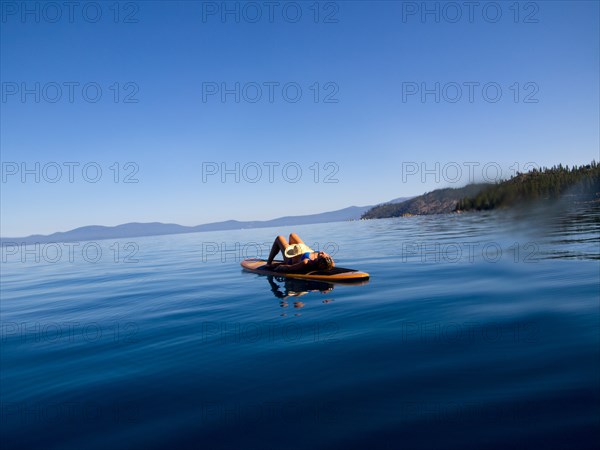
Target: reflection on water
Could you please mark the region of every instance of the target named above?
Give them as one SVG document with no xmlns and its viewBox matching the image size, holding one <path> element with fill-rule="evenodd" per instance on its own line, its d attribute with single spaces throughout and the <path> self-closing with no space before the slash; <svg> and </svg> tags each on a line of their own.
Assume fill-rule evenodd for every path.
<svg viewBox="0 0 600 450">
<path fill-rule="evenodd" d="M 273 294 L 280 299 L 286 299 L 290 297 L 300 297 L 312 292 L 317 292 L 324 294 L 331 292 L 334 288 L 334 284 L 321 281 L 313 280 L 296 279 L 280 276 L 282 277 L 276 277 L 269 275 L 267 279 Z"/>
<path fill-rule="evenodd" d="M 285 277 L 276 277 L 269 275 L 267 278 L 271 291 L 276 298 L 280 299 L 279 306 L 282 308 L 289 308 L 289 301 L 292 301 L 292 305 L 294 309 L 300 309 L 306 307 L 305 300 L 301 301 L 297 299 L 310 293 L 315 293 L 326 294 L 330 292 L 334 289 L 334 285 L 330 283 L 313 280 L 304 280 Z M 323 300 L 323 303 L 331 303 L 333 299 Z M 282 312 L 280 316 L 287 317 L 287 312 Z M 299 316 L 299 312 L 294 315 Z"/>
</svg>

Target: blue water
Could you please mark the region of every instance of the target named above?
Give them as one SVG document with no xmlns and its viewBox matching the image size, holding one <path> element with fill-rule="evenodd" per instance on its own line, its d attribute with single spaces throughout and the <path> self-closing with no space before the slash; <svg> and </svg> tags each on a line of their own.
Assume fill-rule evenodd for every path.
<svg viewBox="0 0 600 450">
<path fill-rule="evenodd" d="M 102 251 L 101 257 L 81 256 L 81 245 L 70 255 L 55 256 L 53 248 L 29 249 L 29 254 L 3 255 L 1 293 L 1 416 L 3 448 L 87 449 L 124 448 L 289 449 L 320 448 L 595 448 L 600 440 L 600 214 L 597 208 L 534 219 L 499 213 L 418 217 L 300 226 L 292 230 L 260 229 L 101 241 L 87 249 Z M 368 271 L 372 278 L 366 285 L 332 286 L 272 279 L 240 271 L 239 261 L 246 256 L 264 256 L 276 233 L 296 231 L 312 246 L 331 252 L 339 265 Z"/>
</svg>

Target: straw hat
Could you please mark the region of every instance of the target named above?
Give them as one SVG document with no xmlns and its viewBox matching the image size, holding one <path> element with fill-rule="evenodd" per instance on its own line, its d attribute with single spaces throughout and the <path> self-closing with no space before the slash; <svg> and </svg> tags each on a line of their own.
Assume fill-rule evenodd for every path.
<svg viewBox="0 0 600 450">
<path fill-rule="evenodd" d="M 285 249 L 284 254 L 286 258 L 292 258 L 300 255 L 307 252 L 312 252 L 311 248 L 304 244 L 291 244 Z"/>
</svg>

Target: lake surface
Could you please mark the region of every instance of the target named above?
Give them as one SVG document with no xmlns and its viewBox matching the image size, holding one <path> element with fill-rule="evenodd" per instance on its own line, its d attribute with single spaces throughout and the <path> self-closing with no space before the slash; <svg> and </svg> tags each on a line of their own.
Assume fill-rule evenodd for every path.
<svg viewBox="0 0 600 450">
<path fill-rule="evenodd" d="M 254 449 L 397 448 L 595 448 L 600 440 L 600 210 L 587 207 L 533 218 L 505 212 L 404 218 L 301 226 L 292 230 L 260 229 L 138 238 L 84 244 L 31 247 L 3 252 L 1 295 L 1 417 L 3 448 L 87 449 L 156 448 Z M 245 257 L 265 256 L 276 234 L 297 231 L 309 245 L 332 253 L 338 265 L 368 271 L 372 280 L 356 287 L 284 281 L 242 272 L 238 263 Z"/>
</svg>

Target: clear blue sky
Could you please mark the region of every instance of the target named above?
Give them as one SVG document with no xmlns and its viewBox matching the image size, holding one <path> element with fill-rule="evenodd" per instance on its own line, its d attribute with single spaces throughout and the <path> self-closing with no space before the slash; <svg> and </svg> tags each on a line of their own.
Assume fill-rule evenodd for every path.
<svg viewBox="0 0 600 450">
<path fill-rule="evenodd" d="M 255 220 L 333 210 L 352 205 L 368 205 L 470 181 L 465 163 L 479 162 L 473 173 L 480 180 L 483 164 L 499 164 L 506 176 L 517 165 L 583 164 L 599 157 L 599 2 L 523 1 L 516 12 L 513 2 L 499 2 L 501 17 L 494 22 L 497 11 L 483 2 L 471 13 L 465 6 L 458 12 L 452 4 L 429 2 L 441 14 L 421 16 L 421 2 L 320 2 L 318 19 L 312 2 L 280 2 L 271 19 L 268 4 L 225 1 L 229 9 L 240 8 L 239 24 L 234 14 L 221 17 L 221 2 L 121 2 L 117 16 L 112 2 L 100 2 L 102 15 L 95 23 L 96 7 L 84 1 L 71 11 L 41 2 L 28 2 L 26 12 L 20 2 L 2 2 L 1 34 L 1 143 L 3 170 L 1 189 L 1 236 L 15 236 L 62 231 L 85 225 L 156 221 L 191 225 L 228 219 Z M 233 170 L 236 162 L 261 165 L 264 171 L 256 184 L 246 181 L 257 174 L 250 164 L 238 183 L 229 174 L 223 184 L 218 173 L 203 180 L 203 163 L 225 163 Z M 451 161 L 465 168 L 459 182 L 405 174 L 424 163 L 432 170 Z M 230 90 L 240 82 L 240 101 L 206 92 L 225 83 Z M 281 167 L 292 162 L 303 171 L 296 184 L 285 180 Z M 440 82 L 440 101 L 409 92 L 415 87 L 432 89 Z M 94 166 L 103 170 L 96 184 L 83 178 L 82 167 L 90 163 L 88 179 L 95 177 Z M 30 173 L 21 181 L 23 162 L 34 173 L 39 162 L 40 183 Z M 123 177 L 135 169 L 138 183 L 123 183 Z M 324 183 L 323 176 L 336 170 L 337 183 Z M 278 163 L 270 184 L 266 163 Z M 252 104 L 257 85 L 262 87 L 262 99 Z M 54 162 L 64 170 L 55 184 L 47 181 L 57 177 Z M 502 98 L 493 103 L 495 85 L 502 89 Z M 102 97 L 92 104 L 96 85 L 102 89 Z M 76 163 L 71 184 L 66 163 Z M 270 103 L 267 82 L 277 83 Z M 34 94 L 21 95 L 24 87 L 40 94 L 39 104 Z M 302 97 L 294 104 L 295 86 L 302 88 Z M 469 102 L 468 82 L 478 83 Z M 281 86 L 295 82 L 288 91 L 286 101 Z M 457 85 L 462 87 L 462 97 L 455 103 Z M 67 85 L 75 82 L 72 101 Z M 119 166 L 118 183 L 114 182 L 116 162 Z M 482 85 L 494 83 L 484 96 Z M 138 103 L 124 103 L 127 94 Z M 315 162 L 320 170 L 315 184 Z M 253 23 L 259 5 L 261 17 Z M 286 176 L 295 177 L 292 165 Z"/>
</svg>

